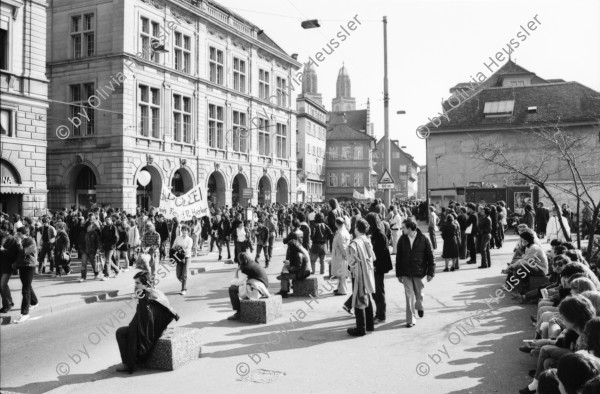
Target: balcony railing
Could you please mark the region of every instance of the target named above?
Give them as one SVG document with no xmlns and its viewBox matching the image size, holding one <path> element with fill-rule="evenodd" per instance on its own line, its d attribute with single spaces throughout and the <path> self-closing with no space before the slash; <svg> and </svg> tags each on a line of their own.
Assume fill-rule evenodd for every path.
<svg viewBox="0 0 600 394">
<path fill-rule="evenodd" d="M 229 19 L 229 15 L 228 15 L 209 5 L 208 8 L 208 14 L 228 24 Z"/>
</svg>

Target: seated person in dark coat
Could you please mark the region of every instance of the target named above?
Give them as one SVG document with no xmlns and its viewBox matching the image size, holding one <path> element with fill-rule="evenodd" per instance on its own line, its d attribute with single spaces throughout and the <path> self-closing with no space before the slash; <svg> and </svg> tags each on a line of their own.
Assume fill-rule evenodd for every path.
<svg viewBox="0 0 600 394">
<path fill-rule="evenodd" d="M 179 315 L 172 309 L 166 296 L 160 291 L 152 288 L 152 280 L 148 271 L 141 271 L 134 276 L 135 284 L 135 296 L 139 300 L 134 317 L 128 326 L 117 329 L 116 336 L 123 364 L 117 368 L 117 372 L 127 372 L 132 373 L 135 369 L 136 363 L 144 363 L 149 356 L 152 349 L 166 328 L 174 319 L 179 321 Z"/>
<path fill-rule="evenodd" d="M 308 251 L 296 240 L 292 240 L 287 243 L 288 249 L 286 253 L 287 259 L 284 263 L 281 274 L 276 278 L 281 281 L 281 291 L 275 294 L 283 296 L 281 298 L 287 298 L 290 287 L 290 282 L 293 280 L 302 280 L 308 277 L 311 273 L 310 261 Z"/>
</svg>

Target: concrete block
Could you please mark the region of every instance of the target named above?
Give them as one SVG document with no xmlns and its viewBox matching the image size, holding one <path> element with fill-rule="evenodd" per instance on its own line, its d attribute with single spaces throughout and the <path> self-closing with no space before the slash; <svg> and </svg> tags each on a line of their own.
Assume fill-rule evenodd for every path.
<svg viewBox="0 0 600 394">
<path fill-rule="evenodd" d="M 310 296 L 317 297 L 318 295 L 318 291 L 320 284 L 320 278 L 311 276 L 303 280 L 293 280 L 292 283 L 293 296 L 301 296 L 306 297 Z"/>
<path fill-rule="evenodd" d="M 151 354 L 145 365 L 147 368 L 173 371 L 188 362 L 200 358 L 201 354 L 201 340 L 200 329 L 194 328 L 172 327 L 167 327 L 158 341 L 152 350 Z"/>
<path fill-rule="evenodd" d="M 249 323 L 261 323 L 266 324 L 282 316 L 282 299 L 280 295 L 273 295 L 268 298 L 262 298 L 258 300 L 242 300 L 240 312 L 241 316 L 241 321 Z"/>
</svg>

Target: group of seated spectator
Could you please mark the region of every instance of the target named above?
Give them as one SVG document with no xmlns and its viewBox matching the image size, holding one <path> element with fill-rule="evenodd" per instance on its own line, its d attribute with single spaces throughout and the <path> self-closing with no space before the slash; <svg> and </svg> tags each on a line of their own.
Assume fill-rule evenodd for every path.
<svg viewBox="0 0 600 394">
<path fill-rule="evenodd" d="M 504 272 L 508 274 L 505 290 L 509 291 L 523 302 L 538 300 L 537 315 L 531 317 L 535 331 L 533 340 L 524 340 L 526 344 L 518 349 L 529 354 L 537 359 L 536 369 L 532 369 L 529 373 L 533 380 L 529 385 L 520 391 L 521 394 L 531 393 L 548 394 L 562 393 L 573 394 L 583 394 L 600 393 L 600 281 L 583 256 L 580 250 L 575 249 L 571 243 L 553 240 L 549 251 L 544 253 L 535 233 L 524 225 L 519 226 L 520 241 L 516 248 L 513 258 Z M 531 278 L 536 276 L 547 283 L 534 289 L 530 289 Z"/>
</svg>

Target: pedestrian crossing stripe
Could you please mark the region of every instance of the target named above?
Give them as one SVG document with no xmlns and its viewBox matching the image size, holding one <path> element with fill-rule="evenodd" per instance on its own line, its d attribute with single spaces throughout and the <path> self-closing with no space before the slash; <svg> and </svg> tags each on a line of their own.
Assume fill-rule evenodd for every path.
<svg viewBox="0 0 600 394">
<path fill-rule="evenodd" d="M 385 184 L 391 184 L 395 183 L 391 175 L 387 169 L 385 169 L 378 183 Z"/>
</svg>

